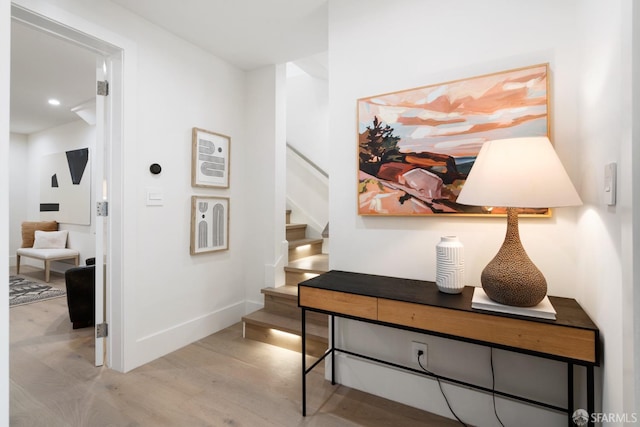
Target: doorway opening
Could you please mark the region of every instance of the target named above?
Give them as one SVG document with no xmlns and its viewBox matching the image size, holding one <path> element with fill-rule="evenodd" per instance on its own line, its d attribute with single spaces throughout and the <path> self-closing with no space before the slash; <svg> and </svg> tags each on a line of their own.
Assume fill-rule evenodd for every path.
<svg viewBox="0 0 640 427">
<path fill-rule="evenodd" d="M 48 56 L 32 59 L 34 65 L 20 77 L 33 77 L 38 69 L 54 74 L 55 63 L 63 63 L 73 51 L 93 65 L 82 71 L 80 80 L 91 82 L 92 95 L 87 99 L 77 80 L 76 91 L 65 95 L 61 88 L 66 86 L 64 73 L 58 76 L 59 97 L 69 95 L 80 118 L 66 123 L 62 122 L 25 134 L 14 130 L 14 97 L 20 92 L 14 85 L 15 73 L 12 69 L 11 88 L 11 147 L 26 143 L 27 148 L 18 153 L 26 164 L 18 173 L 25 173 L 26 197 L 10 197 L 10 221 L 12 232 L 10 255 L 15 254 L 14 229 L 22 220 L 39 220 L 39 184 L 38 171 L 44 151 L 63 152 L 73 149 L 70 145 L 83 145 L 89 149 L 89 164 L 90 194 L 88 224 L 62 224 L 60 228 L 69 230 L 69 246 L 74 245 L 81 248 L 81 265 L 88 258 L 94 258 L 99 268 L 95 268 L 95 325 L 112 321 L 120 326 L 121 318 L 114 319 L 112 312 L 121 313 L 121 306 L 112 307 L 110 296 L 114 290 L 114 278 L 121 278 L 121 259 L 111 255 L 120 249 L 121 240 L 112 237 L 111 222 L 121 223 L 118 213 L 109 217 L 97 215 L 96 202 L 120 200 L 121 196 L 117 189 L 122 180 L 120 165 L 113 166 L 111 159 L 120 154 L 122 138 L 122 110 L 123 50 L 84 31 L 76 30 L 70 22 L 61 22 L 13 4 L 11 8 L 12 29 L 50 43 Z M 122 355 L 118 354 L 112 359 L 110 341 L 120 342 L 119 328 L 112 331 L 111 337 L 96 338 L 96 330 L 87 327 L 86 339 L 93 354 L 84 354 L 98 366 L 105 364 L 122 371 Z M 67 311 L 62 312 L 66 316 L 45 320 L 36 308 L 31 315 L 40 318 L 40 322 L 50 322 L 45 330 L 48 334 L 64 327 L 71 328 Z M 96 96 L 96 82 L 98 78 L 110 82 L 110 96 Z M 11 174 L 10 187 L 19 181 Z M 50 98 L 56 94 L 42 93 L 40 97 Z M 53 51 L 54 45 L 62 48 L 63 53 Z M 57 283 L 64 289 L 64 277 Z M 57 301 L 66 309 L 65 300 Z M 34 80 L 31 85 L 31 89 L 37 86 Z M 12 68 L 14 54 L 12 45 Z M 80 331 L 73 331 L 75 337 Z M 21 96 L 20 101 L 28 101 Z"/>
</svg>

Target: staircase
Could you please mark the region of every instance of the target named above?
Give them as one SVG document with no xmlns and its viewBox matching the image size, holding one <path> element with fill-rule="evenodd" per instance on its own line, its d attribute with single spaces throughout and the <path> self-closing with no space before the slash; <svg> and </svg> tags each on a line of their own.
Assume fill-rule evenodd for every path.
<svg viewBox="0 0 640 427">
<path fill-rule="evenodd" d="M 289 262 L 285 269 L 285 285 L 275 288 L 265 288 L 261 290 L 264 297 L 264 308 L 242 318 L 244 329 L 244 338 L 263 342 L 300 352 L 301 348 L 301 311 L 298 305 L 298 283 L 328 271 L 328 254 L 322 254 L 323 239 L 307 238 L 306 233 L 307 224 L 290 224 L 291 210 L 286 211 L 286 237 L 289 244 Z M 328 327 L 327 316 L 317 313 L 307 312 L 307 354 L 320 357 L 327 348 L 328 338 Z"/>
</svg>

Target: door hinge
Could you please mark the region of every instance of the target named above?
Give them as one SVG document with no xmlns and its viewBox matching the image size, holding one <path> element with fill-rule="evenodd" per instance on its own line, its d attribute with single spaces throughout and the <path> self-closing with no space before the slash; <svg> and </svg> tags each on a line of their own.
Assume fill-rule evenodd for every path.
<svg viewBox="0 0 640 427">
<path fill-rule="evenodd" d="M 104 201 L 102 202 L 97 202 L 96 207 L 97 205 L 97 216 L 101 216 L 105 217 L 108 216 L 108 202 Z"/>
<path fill-rule="evenodd" d="M 108 324 L 106 323 L 101 323 L 96 325 L 96 338 L 104 338 L 108 336 Z"/>
<path fill-rule="evenodd" d="M 109 85 L 108 81 L 104 80 L 106 81 L 97 81 L 97 95 L 106 96 L 108 96 L 109 92 Z"/>
</svg>

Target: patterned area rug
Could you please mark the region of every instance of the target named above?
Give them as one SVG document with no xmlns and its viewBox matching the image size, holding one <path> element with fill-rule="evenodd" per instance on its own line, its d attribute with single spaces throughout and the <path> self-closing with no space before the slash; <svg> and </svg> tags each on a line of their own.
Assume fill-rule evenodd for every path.
<svg viewBox="0 0 640 427">
<path fill-rule="evenodd" d="M 33 282 L 18 276 L 10 276 L 9 281 L 9 297 L 10 307 L 32 303 L 65 296 L 66 292 L 63 290 L 56 289 L 43 283 Z"/>
</svg>

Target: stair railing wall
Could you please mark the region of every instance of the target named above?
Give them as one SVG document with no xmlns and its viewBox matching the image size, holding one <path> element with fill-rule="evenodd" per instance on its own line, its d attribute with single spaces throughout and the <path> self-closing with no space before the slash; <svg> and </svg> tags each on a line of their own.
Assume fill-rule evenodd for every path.
<svg viewBox="0 0 640 427">
<path fill-rule="evenodd" d="M 292 211 L 292 223 L 307 223 L 309 237 L 320 237 L 328 222 L 328 203 L 329 175 L 315 163 L 288 143 L 287 144 L 287 188 L 286 193 L 288 206 Z"/>
</svg>

